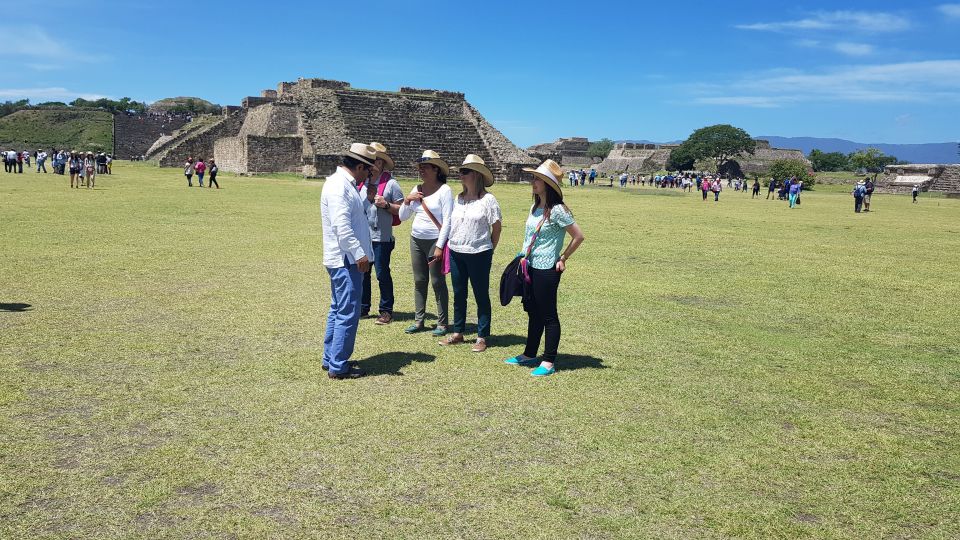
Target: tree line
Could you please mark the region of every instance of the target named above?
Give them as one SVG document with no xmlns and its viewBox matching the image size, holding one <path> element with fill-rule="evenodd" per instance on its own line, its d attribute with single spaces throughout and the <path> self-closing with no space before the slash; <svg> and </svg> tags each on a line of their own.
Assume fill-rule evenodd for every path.
<svg viewBox="0 0 960 540">
<path fill-rule="evenodd" d="M 78 98 L 68 103 L 57 101 L 51 101 L 43 102 L 32 105 L 28 99 L 13 101 L 8 100 L 0 103 L 0 118 L 21 110 L 59 108 L 65 109 L 74 108 L 94 108 L 113 113 L 123 112 L 133 114 L 144 114 L 147 109 L 147 103 L 132 100 L 126 96 L 117 101 L 105 98 L 94 100 L 89 100 Z"/>
</svg>

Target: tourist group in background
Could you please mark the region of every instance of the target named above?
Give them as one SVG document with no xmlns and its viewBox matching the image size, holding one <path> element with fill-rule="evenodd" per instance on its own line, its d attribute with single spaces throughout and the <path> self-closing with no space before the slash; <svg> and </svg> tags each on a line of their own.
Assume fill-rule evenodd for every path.
<svg viewBox="0 0 960 540">
<path fill-rule="evenodd" d="M 25 151 L 20 152 L 12 150 L 2 152 L 5 171 L 9 173 L 23 173 L 24 167 L 31 171 L 31 158 L 35 163 L 35 173 L 48 173 L 47 164 L 49 160 L 53 174 L 66 175 L 69 171 L 71 188 L 85 187 L 90 188 L 95 187 L 96 176 L 100 174 L 112 174 L 112 168 L 113 158 L 111 154 L 89 152 L 82 152 L 51 149 L 49 153 L 40 149 L 33 152 Z"/>
<path fill-rule="evenodd" d="M 200 188 L 205 187 L 203 182 L 205 174 L 209 171 L 208 188 L 215 187 L 221 189 L 217 180 L 218 168 L 213 158 L 206 161 L 202 157 L 195 159 L 192 157 L 188 157 L 184 165 L 184 175 L 187 179 L 188 187 L 193 187 L 193 178 L 195 174 Z"/>
<path fill-rule="evenodd" d="M 570 187 L 583 186 L 588 183 L 592 185 L 595 183 L 597 177 L 597 173 L 595 169 L 591 167 L 590 171 L 586 171 L 582 168 L 578 170 L 572 170 L 568 172 L 568 181 Z"/>
<path fill-rule="evenodd" d="M 875 189 L 875 184 L 868 175 L 861 181 L 856 184 L 851 192 L 854 198 L 854 209 L 855 213 L 865 212 L 869 212 L 872 196 Z M 919 186 L 915 185 L 913 191 L 913 202 L 916 202 L 916 197 L 919 190 Z"/>
<path fill-rule="evenodd" d="M 323 233 L 323 262 L 331 283 L 331 305 L 327 317 L 322 365 L 332 379 L 360 378 L 365 374 L 352 359 L 360 320 L 373 314 L 371 271 L 375 272 L 379 291 L 378 315 L 374 324 L 387 325 L 393 323 L 394 277 L 390 262 L 396 240 L 391 227 L 413 219 L 409 244 L 415 311 L 412 323 L 404 330 L 409 335 L 427 333 L 444 348 L 466 344 L 468 303 L 472 291 L 478 321 L 471 351 L 485 353 L 493 326 L 489 287 L 493 255 L 501 241 L 502 213 L 492 189 L 496 178 L 481 157 L 469 153 L 455 170 L 459 179 L 458 194 L 447 184 L 452 167 L 435 151 L 426 149 L 416 161 L 420 182 L 405 197 L 391 173 L 396 164 L 383 143 L 352 143 L 336 172 L 327 178 L 321 193 L 321 218 Z M 525 351 L 503 361 L 508 364 L 532 367 L 531 375 L 539 377 L 553 375 L 560 338 L 560 323 L 556 303 L 561 276 L 568 261 L 584 238 L 563 198 L 561 187 L 563 173 L 558 164 L 549 159 L 535 169 L 523 169 L 531 175 L 532 205 L 526 219 L 525 234 L 517 256 L 501 278 L 501 303 L 505 305 L 504 283 L 520 284 L 523 307 L 529 316 Z M 427 298 L 431 289 L 436 309 L 436 325 L 427 328 Z M 449 273 L 453 292 L 452 322 L 447 277 Z M 546 341 L 542 354 L 538 354 L 542 339 Z M 563 243 L 566 236 L 572 237 L 565 249 Z"/>
</svg>

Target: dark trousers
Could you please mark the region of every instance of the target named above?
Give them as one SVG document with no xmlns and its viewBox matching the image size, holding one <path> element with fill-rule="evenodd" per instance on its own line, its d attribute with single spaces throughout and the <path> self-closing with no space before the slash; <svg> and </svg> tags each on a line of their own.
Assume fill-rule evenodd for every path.
<svg viewBox="0 0 960 540">
<path fill-rule="evenodd" d="M 219 185 L 216 179 L 216 175 L 211 175 L 209 179 L 209 182 L 208 187 L 212 187 L 212 186 L 216 185 L 217 189 L 219 189 Z"/>
<path fill-rule="evenodd" d="M 490 334 L 492 308 L 489 293 L 489 284 L 492 262 L 493 250 L 488 250 L 480 253 L 472 254 L 459 253 L 451 249 L 451 276 L 454 298 L 454 308 L 453 331 L 461 334 L 465 332 L 468 293 L 468 280 L 472 288 L 475 300 L 477 304 L 477 337 L 486 339 Z"/>
<path fill-rule="evenodd" d="M 374 268 L 378 282 L 380 298 L 379 305 L 379 312 L 392 314 L 394 302 L 394 289 L 390 266 L 391 254 L 395 246 L 395 241 L 389 242 L 373 242 L 374 258 Z M 361 313 L 366 314 L 370 313 L 372 291 L 371 272 L 367 271 L 363 277 L 361 301 Z"/>
<path fill-rule="evenodd" d="M 707 190 L 702 190 L 703 200 L 705 200 L 707 199 L 707 195 L 709 191 Z"/>
<path fill-rule="evenodd" d="M 561 274 L 554 269 L 542 270 L 530 268 L 529 272 L 532 282 L 527 286 L 531 287 L 531 294 L 524 307 L 528 315 L 528 326 L 525 350 L 523 354 L 528 357 L 537 357 L 541 336 L 545 335 L 545 343 L 544 354 L 540 356 L 540 360 L 546 362 L 555 362 L 561 334 L 561 328 L 557 308 L 557 302 L 558 290 Z"/>
<path fill-rule="evenodd" d="M 860 214 L 863 203 L 863 198 L 859 197 L 855 197 L 855 212 Z"/>
</svg>

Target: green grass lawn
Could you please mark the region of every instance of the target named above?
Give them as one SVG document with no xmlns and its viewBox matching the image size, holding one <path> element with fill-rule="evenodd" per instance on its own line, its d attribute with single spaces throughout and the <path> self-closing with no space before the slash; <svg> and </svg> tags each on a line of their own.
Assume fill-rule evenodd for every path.
<svg viewBox="0 0 960 540">
<path fill-rule="evenodd" d="M 539 380 L 501 360 L 521 351 L 527 321 L 519 304 L 494 308 L 491 348 L 480 356 L 465 346 L 444 350 L 428 335 L 403 335 L 414 305 L 408 252 L 409 222 L 399 226 L 394 262 L 399 322 L 384 328 L 362 320 L 356 356 L 371 375 L 359 381 L 329 381 L 319 367 L 330 283 L 321 262 L 320 183 L 288 177 L 220 179 L 223 190 L 187 188 L 179 170 L 120 163 L 91 190 L 70 190 L 68 177 L 0 174 L 0 304 L 0 538 L 438 538 L 793 538 L 957 538 L 960 532 L 960 201 L 878 195 L 870 214 L 853 214 L 850 194 L 823 190 L 804 194 L 799 209 L 726 190 L 717 204 L 698 195 L 646 188 L 568 188 L 567 200 L 587 238 L 562 279 L 560 305 L 563 333 L 557 375 Z M 492 282 L 517 250 L 530 200 L 528 185 L 495 185 L 505 219 Z"/>
</svg>

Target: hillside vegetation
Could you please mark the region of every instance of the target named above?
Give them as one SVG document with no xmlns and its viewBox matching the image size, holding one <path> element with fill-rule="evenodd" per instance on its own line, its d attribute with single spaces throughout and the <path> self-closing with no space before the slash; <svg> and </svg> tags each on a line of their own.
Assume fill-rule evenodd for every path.
<svg viewBox="0 0 960 540">
<path fill-rule="evenodd" d="M 0 147 L 22 150 L 34 150 L 40 148 L 60 148 L 96 151 L 111 151 L 113 147 L 113 115 L 105 111 L 84 109 L 33 109 L 19 111 L 4 117 L 0 118 Z"/>
</svg>

